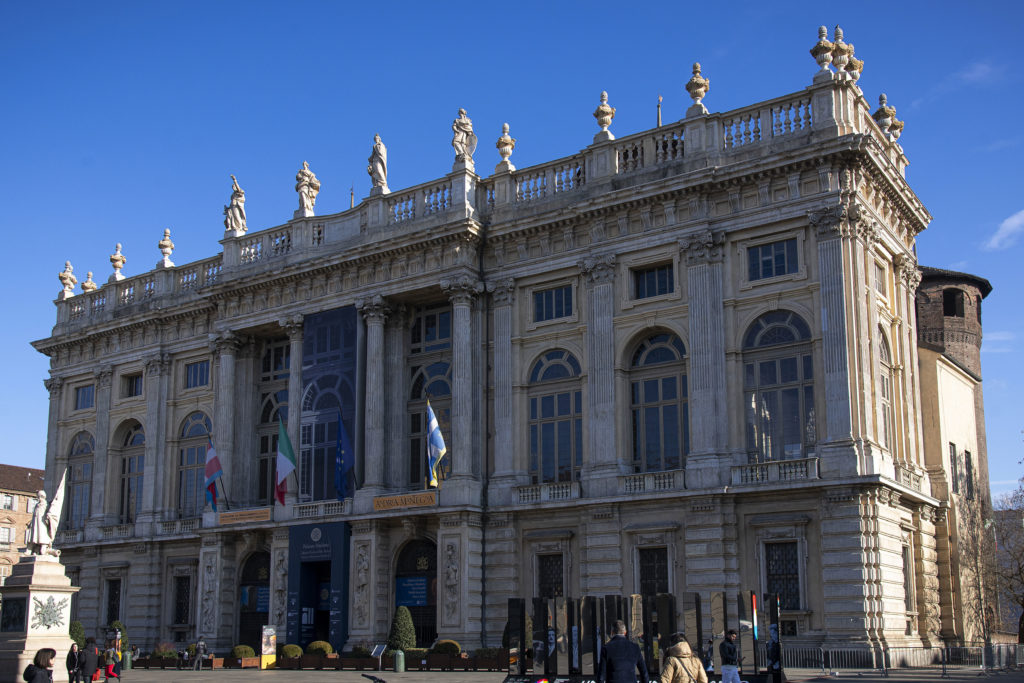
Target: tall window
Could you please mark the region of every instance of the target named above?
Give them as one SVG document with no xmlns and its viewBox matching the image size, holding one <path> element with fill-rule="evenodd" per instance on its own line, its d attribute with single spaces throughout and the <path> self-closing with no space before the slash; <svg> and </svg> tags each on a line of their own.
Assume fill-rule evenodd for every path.
<svg viewBox="0 0 1024 683">
<path fill-rule="evenodd" d="M 119 515 L 121 523 L 131 523 L 135 521 L 142 507 L 142 491 L 144 471 L 144 460 L 145 434 L 141 424 L 137 423 L 127 431 L 122 442 Z"/>
<path fill-rule="evenodd" d="M 287 380 L 290 366 L 290 342 L 286 337 L 265 341 L 261 364 L 261 381 L 282 380 Z"/>
<path fill-rule="evenodd" d="M 879 333 L 879 349 L 880 353 L 879 372 L 879 393 L 881 416 L 879 435 L 883 447 L 893 451 L 894 428 L 895 420 L 893 401 L 893 392 L 894 380 L 890 348 L 884 333 L 880 328 Z"/>
<path fill-rule="evenodd" d="M 209 419 L 204 413 L 196 411 L 187 416 L 183 424 L 180 434 L 178 474 L 178 514 L 180 518 L 189 518 L 201 516 L 205 505 L 205 463 L 208 444 L 212 427 Z"/>
<path fill-rule="evenodd" d="M 201 386 L 205 386 L 209 384 L 209 360 L 204 360 L 185 365 L 185 388 L 193 388 Z"/>
<path fill-rule="evenodd" d="M 72 441 L 69 453 L 69 473 L 66 522 L 68 529 L 83 529 L 90 515 L 90 505 L 94 442 L 93 436 L 87 432 L 83 431 L 76 434 Z"/>
<path fill-rule="evenodd" d="M 122 582 L 120 578 L 106 580 L 107 601 L 106 602 L 106 615 L 108 624 L 120 619 L 121 593 L 121 586 Z"/>
<path fill-rule="evenodd" d="M 794 238 L 761 245 L 748 247 L 747 251 L 748 261 L 748 280 L 752 281 L 798 272 L 797 240 Z"/>
<path fill-rule="evenodd" d="M 964 291 L 955 288 L 943 289 L 943 315 L 946 317 L 964 317 Z"/>
<path fill-rule="evenodd" d="M 633 299 L 649 298 L 674 292 L 674 265 L 670 263 L 641 269 L 632 270 L 633 288 Z"/>
<path fill-rule="evenodd" d="M 669 592 L 668 561 L 667 547 L 658 548 L 640 548 L 638 552 L 640 593 L 644 595 L 655 595 Z"/>
<path fill-rule="evenodd" d="M 964 451 L 964 484 L 965 496 L 967 500 L 973 500 L 975 495 L 974 467 L 970 451 Z"/>
<path fill-rule="evenodd" d="M 582 431 L 581 367 L 577 359 L 565 349 L 556 349 L 546 353 L 533 366 L 529 381 L 529 468 L 533 484 L 579 480 L 582 463 L 583 436 Z"/>
<path fill-rule="evenodd" d="M 259 446 L 256 487 L 256 500 L 258 504 L 273 505 L 274 493 L 276 485 L 276 456 L 278 444 L 279 421 L 287 426 L 288 418 L 287 389 L 261 393 L 261 405 L 259 417 L 259 425 L 257 429 Z M 301 469 L 298 475 L 302 475 Z"/>
<path fill-rule="evenodd" d="M 912 551 L 910 545 L 906 543 L 902 545 L 902 556 L 904 579 L 905 605 L 906 611 L 911 612 L 915 611 L 914 588 L 914 572 L 912 556 Z"/>
<path fill-rule="evenodd" d="M 178 576 L 174 576 L 174 598 L 173 625 L 186 625 L 190 623 L 191 619 L 191 604 L 192 600 L 191 581 L 191 576 L 187 575 L 182 575 Z"/>
<path fill-rule="evenodd" d="M 308 386 L 303 397 L 302 413 L 300 465 L 300 500 L 321 500 L 338 498 L 338 493 L 335 487 L 335 457 L 339 442 L 338 421 L 343 412 L 347 412 L 350 427 L 354 424 L 354 397 L 351 387 L 340 374 L 330 373 L 321 376 Z M 353 452 L 341 456 L 349 458 L 348 466 L 354 465 Z M 350 446 L 352 430 L 347 429 Z M 343 490 L 342 497 L 349 493 Z"/>
<path fill-rule="evenodd" d="M 787 311 L 773 311 L 762 316 L 749 328 L 744 339 L 744 384 L 746 413 L 745 426 L 748 456 L 751 462 L 801 458 L 810 455 L 816 442 L 814 407 L 813 369 L 809 327 L 797 314 Z"/>
<path fill-rule="evenodd" d="M 634 472 L 651 472 L 678 469 L 684 466 L 689 447 L 688 392 L 685 365 L 686 350 L 682 342 L 675 334 L 661 333 L 647 337 L 633 353 L 630 376 Z"/>
<path fill-rule="evenodd" d="M 798 542 L 794 541 L 764 543 L 766 590 L 768 594 L 778 594 L 780 599 L 780 608 L 786 610 L 800 610 L 800 592 Z"/>
<path fill-rule="evenodd" d="M 960 494 L 960 475 L 957 449 L 955 444 L 951 442 L 948 444 L 949 452 L 949 459 L 950 467 L 949 474 L 952 493 L 956 494 Z"/>
<path fill-rule="evenodd" d="M 75 410 L 80 410 L 92 408 L 94 404 L 94 385 L 91 384 L 75 388 Z"/>
<path fill-rule="evenodd" d="M 7 547 L 11 543 L 13 535 L 12 534 L 12 529 L 9 527 L 0 527 L 0 546 Z"/>
<path fill-rule="evenodd" d="M 547 598 L 564 597 L 563 554 L 547 554 L 539 555 L 537 559 L 538 571 L 538 597 Z"/>
<path fill-rule="evenodd" d="M 410 421 L 409 460 L 409 484 L 414 487 L 423 485 L 427 476 L 427 447 L 428 425 L 426 406 L 428 397 L 447 445 L 451 445 L 451 366 L 452 316 L 450 304 L 417 308 L 412 315 L 409 340 L 408 373 L 410 384 L 409 402 L 407 406 Z M 442 476 L 447 476 L 451 469 L 452 458 L 450 453 L 441 462 Z"/>
</svg>

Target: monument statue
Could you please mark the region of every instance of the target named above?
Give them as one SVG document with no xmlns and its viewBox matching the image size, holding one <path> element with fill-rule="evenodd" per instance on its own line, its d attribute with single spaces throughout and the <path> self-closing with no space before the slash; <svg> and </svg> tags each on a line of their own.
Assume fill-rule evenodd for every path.
<svg viewBox="0 0 1024 683">
<path fill-rule="evenodd" d="M 297 173 L 296 177 L 297 183 L 295 188 L 299 195 L 299 210 L 303 215 L 312 216 L 316 198 L 320 190 L 320 182 L 312 171 L 310 171 L 308 162 L 303 161 L 303 167 Z"/>
<path fill-rule="evenodd" d="M 65 484 L 65 477 L 62 473 L 56 492 L 48 504 L 45 490 L 39 490 L 37 503 L 31 519 L 26 530 L 26 555 L 44 555 L 59 556 L 59 551 L 52 548 L 60 520 L 63 505 Z"/>
<path fill-rule="evenodd" d="M 374 138 L 374 142 L 368 162 L 367 172 L 371 176 L 373 188 L 387 188 L 387 151 L 385 146 L 382 142 L 379 134 L 375 134 Z"/>
<path fill-rule="evenodd" d="M 472 163 L 472 156 L 475 151 L 477 144 L 477 138 L 473 131 L 472 121 L 467 117 L 465 109 L 460 108 L 458 111 L 458 117 L 454 120 L 452 125 L 453 135 L 452 145 L 456 153 L 456 161 Z"/>
<path fill-rule="evenodd" d="M 225 218 L 224 223 L 226 231 L 231 232 L 239 232 L 243 233 L 247 231 L 246 220 L 246 215 L 244 207 L 245 199 L 245 194 L 238 184 L 234 175 L 231 175 L 232 183 L 232 193 L 229 205 L 224 207 L 224 212 Z"/>
</svg>

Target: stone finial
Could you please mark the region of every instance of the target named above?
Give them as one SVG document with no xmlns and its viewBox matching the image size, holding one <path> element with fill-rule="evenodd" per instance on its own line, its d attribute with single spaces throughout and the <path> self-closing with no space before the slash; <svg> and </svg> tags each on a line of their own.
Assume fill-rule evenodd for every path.
<svg viewBox="0 0 1024 683">
<path fill-rule="evenodd" d="M 303 161 L 302 167 L 296 174 L 296 184 L 295 189 L 299 196 L 299 209 L 295 211 L 294 218 L 309 217 L 314 215 L 314 209 L 316 198 L 320 190 L 320 182 L 309 168 L 308 161 Z"/>
<path fill-rule="evenodd" d="M 509 160 L 516 144 L 516 139 L 509 136 L 509 123 L 504 123 L 502 129 L 502 134 L 497 140 L 496 145 L 502 160 L 496 167 L 496 172 L 503 172 L 516 170 Z"/>
<path fill-rule="evenodd" d="M 873 118 L 885 134 L 887 138 L 894 141 L 898 140 L 904 127 L 904 122 L 896 119 L 896 113 L 895 109 L 887 104 L 887 96 L 883 92 L 879 97 L 879 107 L 872 115 Z"/>
<path fill-rule="evenodd" d="M 811 48 L 810 53 L 820 67 L 820 72 L 830 72 L 829 64 L 832 62 L 833 43 L 827 39 L 828 30 L 826 26 L 820 26 L 818 30 L 818 42 Z"/>
<path fill-rule="evenodd" d="M 687 112 L 687 116 L 698 114 L 706 114 L 709 112 L 702 103 L 702 99 L 706 96 L 710 89 L 710 79 L 704 78 L 701 73 L 701 63 L 695 62 L 692 68 L 692 77 L 687 83 L 685 87 L 694 102 Z"/>
<path fill-rule="evenodd" d="M 88 270 L 87 275 L 87 279 L 81 284 L 81 288 L 83 293 L 87 293 L 95 291 L 98 287 L 97 283 L 94 282 L 93 277 L 93 272 Z"/>
<path fill-rule="evenodd" d="M 125 276 L 120 272 L 127 260 L 125 256 L 121 253 L 122 247 L 121 243 L 116 244 L 114 254 L 110 255 L 110 262 L 113 268 L 113 273 L 107 280 L 111 282 L 119 281 L 125 279 Z"/>
<path fill-rule="evenodd" d="M 158 248 L 162 255 L 162 259 L 156 264 L 156 268 L 169 268 L 175 266 L 170 257 L 175 247 L 170 237 L 170 230 L 165 228 L 163 237 L 157 244 Z"/>
<path fill-rule="evenodd" d="M 600 103 L 593 114 L 601 130 L 595 137 L 595 142 L 603 140 L 615 140 L 614 136 L 608 129 L 615 117 L 616 109 L 608 104 L 608 95 L 606 91 L 602 91 L 600 95 Z"/>
<path fill-rule="evenodd" d="M 58 278 L 62 285 L 63 289 L 58 295 L 58 299 L 61 300 L 74 296 L 74 288 L 77 283 L 77 279 L 73 272 L 73 268 L 70 261 L 66 260 L 64 270 L 58 274 Z"/>
<path fill-rule="evenodd" d="M 246 214 L 244 206 L 245 200 L 245 194 L 238 184 L 235 175 L 230 175 L 232 182 L 232 194 L 230 200 L 229 205 L 225 206 L 223 211 L 225 218 L 224 223 L 226 233 L 230 233 L 233 236 L 239 236 L 243 234 L 247 231 L 246 219 Z"/>
<path fill-rule="evenodd" d="M 832 52 L 832 62 L 838 73 L 845 72 L 854 48 L 843 41 L 843 30 L 837 25 L 834 31 L 834 38 Z"/>
</svg>

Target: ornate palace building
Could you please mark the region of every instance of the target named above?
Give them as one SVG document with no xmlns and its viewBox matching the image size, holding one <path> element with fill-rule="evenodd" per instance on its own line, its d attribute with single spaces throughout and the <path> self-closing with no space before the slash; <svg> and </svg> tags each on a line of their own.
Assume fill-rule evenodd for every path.
<svg viewBox="0 0 1024 683">
<path fill-rule="evenodd" d="M 928 295 L 919 299 L 915 242 L 931 218 L 906 181 L 900 122 L 884 100 L 874 112 L 856 82 L 864 65 L 846 43 L 821 31 L 805 89 L 725 113 L 710 113 L 701 102 L 709 87 L 697 64 L 687 89 L 695 102 L 680 120 L 637 133 L 613 132 L 614 109 L 602 93 L 594 140 L 572 156 L 516 170 L 507 127 L 496 144 L 501 160 L 493 173 L 476 173 L 485 163 L 466 111 L 453 121 L 455 160 L 450 174 L 404 190 L 389 189 L 384 141 L 373 144 L 370 195 L 338 215 L 314 214 L 319 182 L 306 164 L 297 174 L 299 207 L 291 221 L 250 232 L 239 182 L 233 184 L 221 252 L 197 263 L 174 264 L 169 233 L 158 244 L 164 259 L 151 271 L 126 278 L 119 244 L 103 287 L 64 268 L 53 334 L 34 345 L 51 359 L 47 489 L 67 470 L 65 516 L 57 544 L 79 594 L 75 615 L 91 630 L 119 617 L 143 646 L 204 636 L 216 650 L 257 640 L 261 625 L 275 625 L 288 643 L 327 639 L 337 647 L 384 642 L 396 604 L 410 606 L 421 643 L 448 636 L 469 648 L 500 643 L 508 597 L 751 590 L 781 594 L 783 636 L 810 644 L 917 644 L 979 638 L 979 626 L 967 616 L 959 587 L 969 573 L 956 506 L 985 506 L 988 489 L 978 355 L 981 298 L 990 288 L 981 278 L 927 269 Z M 426 490 L 428 397 L 448 446 L 440 489 Z M 279 421 L 285 425 L 298 460 L 284 506 L 274 502 Z M 210 440 L 224 468 L 219 515 L 205 501 L 204 461 Z M 353 476 L 334 477 L 342 429 L 354 446 Z"/>
</svg>

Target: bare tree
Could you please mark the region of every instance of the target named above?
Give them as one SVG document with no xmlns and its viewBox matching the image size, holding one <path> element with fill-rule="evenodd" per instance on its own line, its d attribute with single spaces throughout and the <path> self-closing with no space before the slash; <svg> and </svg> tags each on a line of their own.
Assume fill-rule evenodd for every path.
<svg viewBox="0 0 1024 683">
<path fill-rule="evenodd" d="M 1004 607 L 1000 616 L 1005 620 L 1011 615 L 1016 615 L 1018 643 L 1024 643 L 1024 478 L 1017 489 L 1011 493 L 1002 495 L 995 500 L 992 524 L 996 542 L 996 560 L 993 564 L 993 570 Z"/>
</svg>

